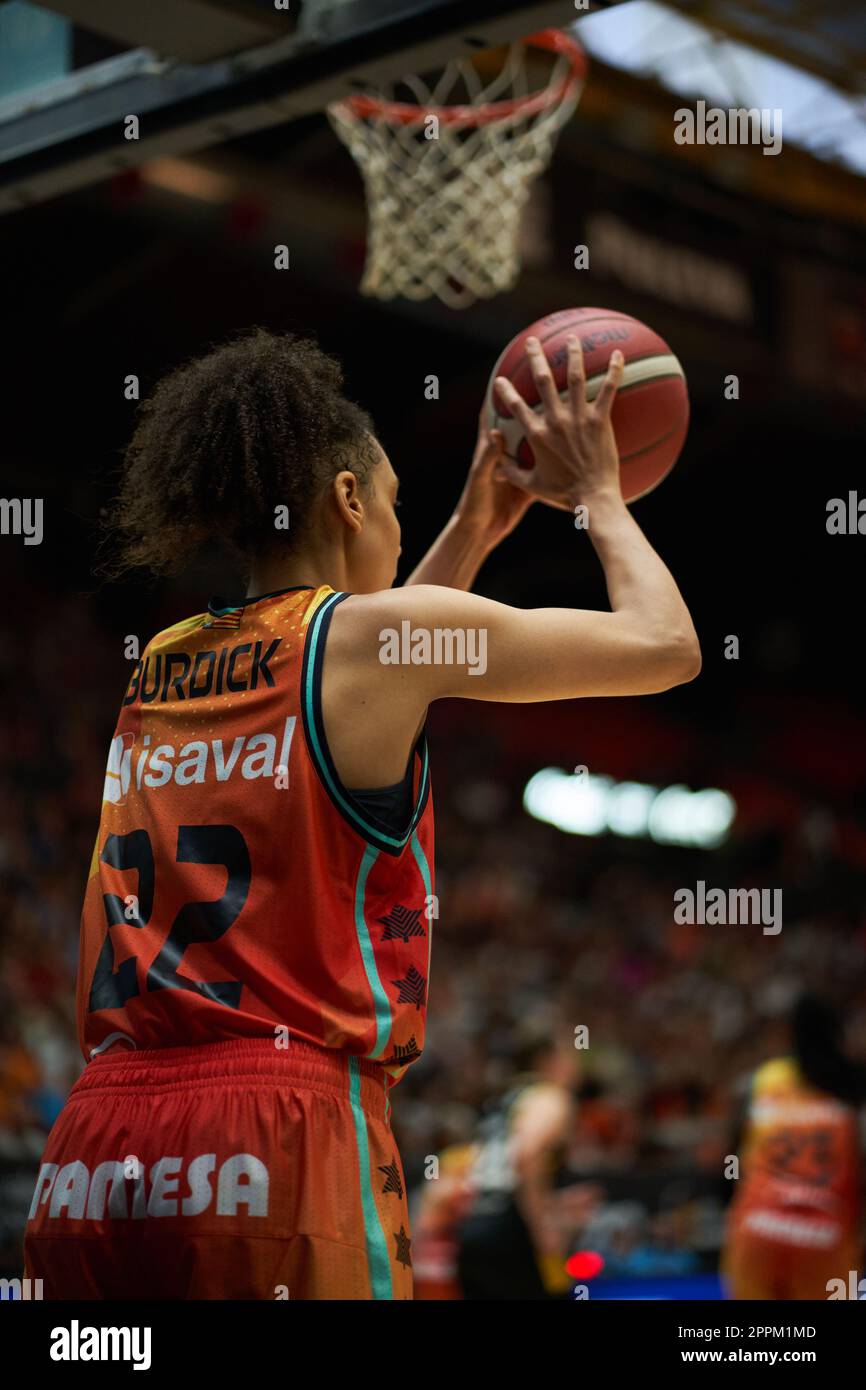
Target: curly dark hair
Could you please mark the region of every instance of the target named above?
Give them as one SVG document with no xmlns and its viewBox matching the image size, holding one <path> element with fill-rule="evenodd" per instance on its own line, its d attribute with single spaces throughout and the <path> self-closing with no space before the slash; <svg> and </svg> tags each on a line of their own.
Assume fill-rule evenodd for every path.
<svg viewBox="0 0 866 1390">
<path fill-rule="evenodd" d="M 98 568 L 114 578 L 137 566 L 158 574 L 177 573 L 204 542 L 219 542 L 244 562 L 279 547 L 289 552 L 306 530 L 313 500 L 340 470 L 351 470 L 365 487 L 380 456 L 371 417 L 342 395 L 343 376 L 340 364 L 308 339 L 254 329 L 169 373 L 139 407 L 137 427 L 124 456 L 119 494 L 103 521 L 108 553 Z M 289 531 L 275 529 L 276 507 L 289 507 Z"/>
</svg>

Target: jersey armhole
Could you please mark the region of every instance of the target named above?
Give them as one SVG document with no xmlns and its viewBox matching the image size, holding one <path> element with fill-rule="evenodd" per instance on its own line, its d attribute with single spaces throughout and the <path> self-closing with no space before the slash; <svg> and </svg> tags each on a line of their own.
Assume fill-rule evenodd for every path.
<svg viewBox="0 0 866 1390">
<path fill-rule="evenodd" d="M 322 674 L 327 637 L 333 613 L 338 604 L 350 597 L 350 593 L 338 592 L 330 595 L 323 601 L 308 624 L 302 667 L 300 699 L 305 740 L 312 763 L 331 801 L 344 820 L 370 845 L 394 856 L 400 855 L 415 830 L 427 803 L 430 786 L 425 720 L 412 751 L 413 772 L 416 757 L 420 762 L 418 792 L 409 822 L 402 835 L 395 835 L 393 829 L 343 785 L 332 759 L 324 728 L 321 693 Z"/>
</svg>

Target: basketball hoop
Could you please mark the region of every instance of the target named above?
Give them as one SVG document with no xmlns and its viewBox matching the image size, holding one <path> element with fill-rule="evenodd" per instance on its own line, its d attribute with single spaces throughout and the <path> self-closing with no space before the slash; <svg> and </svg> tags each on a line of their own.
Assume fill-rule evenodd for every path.
<svg viewBox="0 0 866 1390">
<path fill-rule="evenodd" d="M 398 84 L 416 98 L 415 102 L 367 94 L 356 94 L 329 106 L 329 119 L 362 171 L 368 206 L 368 246 L 361 291 L 384 300 L 399 296 L 418 301 L 436 296 L 451 308 L 460 308 L 513 287 L 519 274 L 519 222 L 533 181 L 549 164 L 558 133 L 577 106 L 587 66 L 583 49 L 566 33 L 550 28 L 511 45 L 499 71 L 485 85 L 472 58 L 453 59 L 432 87 L 413 74 Z M 527 57 L 531 50 L 551 58 L 547 84 L 534 92 L 527 91 Z"/>
</svg>

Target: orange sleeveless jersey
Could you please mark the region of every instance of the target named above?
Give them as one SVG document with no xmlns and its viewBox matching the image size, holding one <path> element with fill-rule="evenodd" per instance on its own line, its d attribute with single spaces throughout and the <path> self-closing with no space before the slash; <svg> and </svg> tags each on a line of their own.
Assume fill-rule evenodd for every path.
<svg viewBox="0 0 866 1390">
<path fill-rule="evenodd" d="M 433 815 L 424 732 L 412 753 L 413 812 L 400 837 L 342 785 L 330 756 L 323 728 L 320 691 L 324 648 L 331 615 L 346 594 L 303 586 L 267 595 L 235 607 L 212 607 L 154 637 L 133 670 L 109 753 L 101 818 L 82 915 L 78 989 L 79 1040 L 86 1059 L 125 1038 L 146 1049 L 252 1037 L 298 1038 L 372 1059 L 396 1082 L 423 1048 L 433 916 Z"/>
<path fill-rule="evenodd" d="M 792 1058 L 778 1058 L 759 1067 L 753 1078 L 743 1155 L 743 1172 L 732 1211 L 740 1227 L 808 1247 L 842 1240 L 857 1228 L 860 1215 L 860 1163 L 857 1114 L 852 1107 L 808 1085 Z"/>
</svg>

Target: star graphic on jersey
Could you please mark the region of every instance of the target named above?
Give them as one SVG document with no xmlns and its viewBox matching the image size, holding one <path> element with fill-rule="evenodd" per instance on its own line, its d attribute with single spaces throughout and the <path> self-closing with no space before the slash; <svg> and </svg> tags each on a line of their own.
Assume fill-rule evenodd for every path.
<svg viewBox="0 0 866 1390">
<path fill-rule="evenodd" d="M 426 997 L 426 983 L 424 978 L 413 965 L 402 979 L 392 980 L 392 984 L 398 987 L 399 991 L 397 1003 L 407 1002 L 414 1003 L 419 1011 L 424 1004 Z"/>
<path fill-rule="evenodd" d="M 394 1044 L 394 1051 L 392 1056 L 384 1061 L 384 1065 L 390 1066 L 407 1064 L 417 1059 L 421 1054 L 418 1048 L 416 1039 L 413 1034 L 406 1045 Z"/>
<path fill-rule="evenodd" d="M 394 1238 L 397 1245 L 397 1249 L 395 1257 L 397 1261 L 406 1267 L 411 1268 L 411 1257 L 410 1252 L 412 1243 L 402 1223 L 399 1233 L 394 1233 Z"/>
<path fill-rule="evenodd" d="M 386 916 L 376 919 L 386 927 L 382 937 L 383 941 L 398 938 L 406 944 L 411 936 L 425 937 L 425 931 L 419 920 L 423 909 L 411 909 L 399 904 L 395 904 Z"/>
<path fill-rule="evenodd" d="M 403 1188 L 396 1156 L 392 1156 L 392 1162 L 386 1165 L 380 1165 L 378 1170 L 386 1175 L 386 1180 L 382 1190 L 383 1194 L 394 1193 L 402 1200 L 403 1194 Z"/>
</svg>

